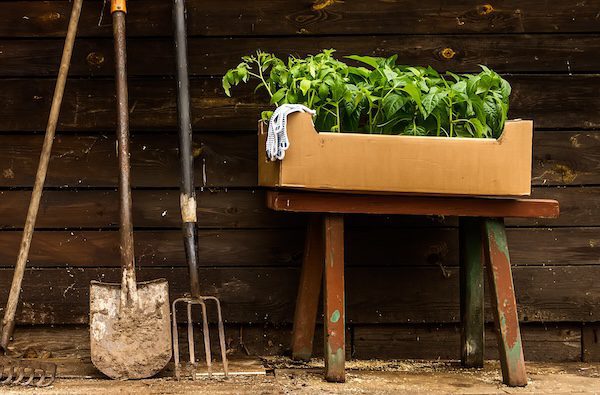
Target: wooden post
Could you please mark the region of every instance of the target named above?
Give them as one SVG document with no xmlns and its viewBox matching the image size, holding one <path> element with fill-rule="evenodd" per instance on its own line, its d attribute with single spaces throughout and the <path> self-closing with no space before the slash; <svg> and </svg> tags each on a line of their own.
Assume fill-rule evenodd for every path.
<svg viewBox="0 0 600 395">
<path fill-rule="evenodd" d="M 483 367 L 484 357 L 484 291 L 483 248 L 480 219 L 469 217 L 460 217 L 459 222 L 459 237 L 460 263 L 461 267 L 460 274 L 460 292 L 461 330 L 461 364 L 466 367 L 477 368 Z"/>
<path fill-rule="evenodd" d="M 304 254 L 296 305 L 293 328 L 292 339 L 292 358 L 296 360 L 309 360 L 312 354 L 315 326 L 320 292 L 322 284 L 323 270 L 325 259 L 323 245 L 323 220 L 321 215 L 313 214 L 309 220 L 306 234 Z"/>
<path fill-rule="evenodd" d="M 345 382 L 345 317 L 344 272 L 344 224 L 343 215 L 335 214 L 326 214 L 324 222 L 324 240 L 325 256 L 324 279 L 324 352 L 326 380 L 333 382 Z"/>
<path fill-rule="evenodd" d="M 510 386 L 525 386 L 527 382 L 521 336 L 519 326 L 514 289 L 504 223 L 503 219 L 486 219 L 483 226 L 485 245 L 485 256 L 488 268 L 487 272 L 491 294 L 491 299 L 495 321 L 500 359 L 504 383 Z"/>
</svg>

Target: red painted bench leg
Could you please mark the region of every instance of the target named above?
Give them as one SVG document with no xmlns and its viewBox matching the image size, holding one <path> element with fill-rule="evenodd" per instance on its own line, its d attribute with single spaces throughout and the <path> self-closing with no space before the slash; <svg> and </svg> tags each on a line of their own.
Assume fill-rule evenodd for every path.
<svg viewBox="0 0 600 395">
<path fill-rule="evenodd" d="M 345 382 L 345 318 L 344 273 L 344 221 L 342 215 L 326 214 L 324 221 L 324 240 L 325 256 L 324 279 L 324 343 L 325 375 L 327 381 L 336 382 Z"/>
<path fill-rule="evenodd" d="M 525 386 L 527 381 L 521 337 L 520 333 L 514 289 L 504 223 L 503 219 L 486 219 L 483 226 L 485 247 L 485 253 L 489 283 L 491 292 L 491 299 L 495 321 L 500 359 L 504 383 L 510 386 Z"/>
<path fill-rule="evenodd" d="M 310 217 L 307 229 L 303 261 L 297 298 L 292 336 L 292 358 L 296 360 L 310 360 L 312 353 L 316 319 L 323 274 L 324 261 L 323 238 L 323 220 L 321 215 L 316 214 Z"/>
<path fill-rule="evenodd" d="M 484 280 L 483 243 L 481 231 L 481 219 L 477 218 L 463 217 L 459 219 L 459 238 L 460 266 L 460 295 L 461 327 L 461 362 L 464 367 L 477 368 L 483 367 L 484 359 Z"/>
</svg>

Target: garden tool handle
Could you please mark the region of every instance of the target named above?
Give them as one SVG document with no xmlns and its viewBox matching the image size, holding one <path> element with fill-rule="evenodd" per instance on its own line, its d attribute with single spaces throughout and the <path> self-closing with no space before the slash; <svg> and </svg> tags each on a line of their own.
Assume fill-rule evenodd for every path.
<svg viewBox="0 0 600 395">
<path fill-rule="evenodd" d="M 187 52 L 187 40 L 185 4 L 184 0 L 174 0 L 173 7 L 173 19 L 177 77 L 177 95 L 180 159 L 181 163 L 181 185 L 180 206 L 183 225 L 182 226 L 184 241 L 184 246 L 190 281 L 190 289 L 192 297 L 200 297 L 200 289 L 198 268 L 197 235 L 197 210 L 194 180 L 194 175 L 190 102 L 188 65 Z"/>
<path fill-rule="evenodd" d="M 67 78 L 83 0 L 75 0 L 72 9 L 56 84 L 47 125 L 33 190 L 28 210 L 19 252 L 3 320 L 0 324 L 1 333 L 0 340 L 0 350 L 5 350 L 14 330 L 15 322 L 15 316 L 25 269 L 28 258 L 32 238 L 46 176 L 54 138 L 59 116 Z"/>
<path fill-rule="evenodd" d="M 111 14 L 116 13 L 114 12 L 120 11 L 126 14 L 127 13 L 126 0 L 111 0 Z"/>
<path fill-rule="evenodd" d="M 117 1 L 113 0 L 111 4 L 113 27 L 115 58 L 117 105 L 117 152 L 119 168 L 120 227 L 120 258 L 122 270 L 121 293 L 121 306 L 134 304 L 138 303 L 135 271 L 132 214 L 132 204 L 130 180 L 129 118 L 127 75 L 126 62 L 127 64 L 126 47 L 125 1 Z"/>
</svg>

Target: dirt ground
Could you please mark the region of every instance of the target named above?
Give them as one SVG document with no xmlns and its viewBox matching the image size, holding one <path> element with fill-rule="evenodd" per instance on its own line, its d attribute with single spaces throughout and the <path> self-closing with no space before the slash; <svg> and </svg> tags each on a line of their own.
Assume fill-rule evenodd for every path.
<svg viewBox="0 0 600 395">
<path fill-rule="evenodd" d="M 115 381 L 92 379 L 58 379 L 52 387 L 43 389 L 29 388 L 0 387 L 0 393 L 79 394 L 125 394 L 132 393 L 155 394 L 271 394 L 335 394 L 339 393 L 362 394 L 439 393 L 479 394 L 546 393 L 552 394 L 569 393 L 600 393 L 600 363 L 528 363 L 529 385 L 524 388 L 512 388 L 502 385 L 498 362 L 487 362 L 483 370 L 462 369 L 456 362 L 414 361 L 348 361 L 347 366 L 347 382 L 343 384 L 328 383 L 323 380 L 321 372 L 322 361 L 316 360 L 306 364 L 299 364 L 284 358 L 264 359 L 266 375 L 236 376 L 228 378 L 178 381 L 168 378 L 134 381 Z"/>
</svg>

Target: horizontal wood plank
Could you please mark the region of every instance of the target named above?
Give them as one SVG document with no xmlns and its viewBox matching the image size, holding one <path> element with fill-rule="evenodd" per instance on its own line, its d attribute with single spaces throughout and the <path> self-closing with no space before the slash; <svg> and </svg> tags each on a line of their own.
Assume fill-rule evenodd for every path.
<svg viewBox="0 0 600 395">
<path fill-rule="evenodd" d="M 353 330 L 354 336 L 353 340 L 354 357 L 358 359 L 429 359 L 456 360 L 460 359 L 460 326 L 406 325 L 356 325 Z M 521 331 L 525 357 L 525 361 L 541 361 L 568 362 L 581 361 L 581 327 L 574 324 L 521 324 Z M 485 359 L 498 359 L 495 334 L 492 327 L 487 326 L 485 336 Z"/>
<path fill-rule="evenodd" d="M 347 357 L 359 359 L 451 359 L 455 360 L 459 358 L 459 332 L 455 325 L 359 325 L 350 327 L 355 336 L 348 337 L 348 349 L 354 350 L 354 355 Z M 55 327 L 27 326 L 17 327 L 14 340 L 10 345 L 10 352 L 32 358 L 39 357 L 46 357 L 75 360 L 82 364 L 90 363 L 89 332 L 87 325 L 60 325 Z M 544 325 L 523 323 L 521 327 L 526 360 L 562 362 L 581 361 L 581 327 L 574 324 L 549 323 Z M 291 326 L 285 324 L 280 326 L 262 325 L 230 324 L 225 327 L 227 349 L 230 357 L 237 359 L 246 355 L 257 356 L 285 355 L 290 350 Z M 490 327 L 486 332 L 486 359 L 497 359 L 494 335 Z M 315 357 L 322 356 L 322 327 L 316 330 L 314 350 Z M 213 336 L 210 340 L 214 343 L 213 351 L 218 351 L 217 338 Z M 180 344 L 185 345 L 184 330 L 180 334 L 182 338 Z M 64 374 L 66 369 L 60 369 L 59 374 Z M 187 354 L 187 349 L 182 348 L 182 353 Z"/>
<path fill-rule="evenodd" d="M 510 114 L 511 118 L 533 119 L 537 128 L 600 128 L 600 100 L 596 87 L 600 85 L 600 75 L 510 75 L 506 77 L 513 86 Z M 260 112 L 271 107 L 263 95 L 253 94 L 253 86 L 244 86 L 234 90 L 231 98 L 225 96 L 221 86 L 220 78 L 200 78 L 191 81 L 192 122 L 196 130 L 255 130 Z M 72 80 L 67 83 L 58 130 L 85 131 L 113 130 L 116 122 L 113 80 Z M 2 81 L 3 88 L 0 92 L 0 131 L 11 132 L 21 131 L 44 130 L 51 101 L 54 84 L 53 79 L 7 79 Z M 175 81 L 170 79 L 130 79 L 129 84 L 131 122 L 132 129 L 145 130 L 176 130 L 176 118 Z"/>
<path fill-rule="evenodd" d="M 435 266 L 443 273 L 448 273 L 458 266 L 458 239 L 457 230 L 453 228 L 352 228 L 347 230 L 346 245 L 346 265 L 371 267 L 378 271 L 381 266 L 391 267 L 404 266 Z M 249 266 L 299 266 L 303 252 L 304 228 L 296 229 L 273 229 L 203 230 L 199 231 L 199 253 L 200 265 L 236 267 Z M 528 266 L 590 265 L 600 266 L 600 235 L 596 228 L 518 228 L 508 230 L 508 239 L 512 261 L 515 265 Z M 116 230 L 102 231 L 86 230 L 56 231 L 37 231 L 34 235 L 29 259 L 31 267 L 119 267 L 118 234 Z M 135 231 L 137 262 L 143 267 L 186 267 L 181 231 L 177 230 Z M 22 231 L 0 232 L 0 267 L 12 267 L 16 259 Z"/>
<path fill-rule="evenodd" d="M 536 131 L 534 135 L 532 173 L 532 184 L 541 186 L 558 185 L 600 185 L 600 132 L 570 132 Z M 82 135 L 60 134 L 55 140 L 46 183 L 46 187 L 116 187 L 118 176 L 114 145 L 115 140 L 111 133 L 102 132 L 94 135 Z M 257 187 L 257 140 L 255 132 L 235 133 L 197 133 L 195 139 L 196 186 L 201 187 Z M 179 164 L 176 135 L 171 133 L 134 134 L 131 141 L 132 159 L 132 183 L 134 187 L 179 188 Z M 44 136 L 25 134 L 0 135 L 0 187 L 32 187 Z"/>
<path fill-rule="evenodd" d="M 290 227 L 303 225 L 303 215 L 287 215 L 269 210 L 265 205 L 265 195 L 263 190 L 206 189 L 197 191 L 198 211 L 198 228 L 257 228 Z M 40 228 L 117 228 L 119 221 L 119 207 L 118 192 L 110 190 L 50 190 L 43 193 L 36 226 Z M 134 223 L 137 228 L 177 228 L 181 226 L 179 190 L 133 190 L 133 211 Z M 0 229 L 14 229 L 23 227 L 31 194 L 28 190 L 0 190 Z"/>
<path fill-rule="evenodd" d="M 203 228 L 252 228 L 301 227 L 305 226 L 305 214 L 278 213 L 267 208 L 265 191 L 260 189 L 242 190 L 222 188 L 202 191 L 198 188 L 198 227 Z M 118 192 L 113 190 L 47 190 L 42 194 L 41 206 L 36 226 L 43 229 L 58 228 L 116 228 L 118 223 Z M 579 227 L 600 226 L 600 187 L 534 187 L 532 197 L 559 200 L 561 212 L 558 219 L 507 219 L 507 226 Z M 133 190 L 134 223 L 137 229 L 158 228 L 176 228 L 180 227 L 179 202 L 179 192 L 175 190 Z M 456 217 L 391 216 L 352 215 L 345 217 L 349 227 L 429 227 L 457 226 Z M 0 229 L 19 229 L 23 226 L 31 194 L 31 190 L 0 190 Z"/>
<path fill-rule="evenodd" d="M 566 0 L 550 4 L 542 2 L 510 0 L 491 4 L 468 0 L 449 2 L 429 0 L 408 4 L 382 0 L 366 2 L 342 1 L 321 2 L 311 1 L 280 1 L 258 0 L 254 1 L 234 0 L 224 2 L 187 0 L 189 35 L 250 35 L 377 34 L 406 33 L 412 34 L 451 33 L 596 32 L 600 30 L 596 16 L 598 3 L 594 0 L 583 3 L 576 0 Z M 0 36 L 21 37 L 51 37 L 64 35 L 71 6 L 67 0 L 55 1 L 3 1 L 0 5 Z M 170 3 L 158 0 L 141 1 L 133 0 L 128 8 L 128 34 L 135 36 L 171 35 Z M 102 0 L 88 1 L 84 6 L 78 34 L 82 36 L 110 36 L 110 18 L 105 7 L 105 15 L 101 21 Z"/>
<path fill-rule="evenodd" d="M 404 64 L 431 66 L 440 71 L 450 70 L 456 72 L 477 72 L 481 63 L 499 72 L 512 73 L 596 73 L 600 71 L 600 59 L 595 55 L 598 50 L 598 37 L 594 35 L 535 34 L 537 35 L 434 35 L 415 36 L 411 35 L 349 37 L 341 36 L 268 38 L 191 38 L 188 43 L 189 71 L 192 76 L 222 76 L 228 69 L 236 66 L 243 56 L 254 53 L 258 49 L 274 53 L 280 57 L 295 56 L 304 56 L 326 48 L 334 48 L 338 58 L 352 54 L 360 54 L 385 57 L 397 54 L 399 63 Z M 57 75 L 64 41 L 58 38 L 46 40 L 16 40 L 6 39 L 0 40 L 0 77 L 53 77 Z M 128 75 L 133 76 L 173 76 L 175 72 L 173 41 L 169 38 L 133 38 L 128 41 L 128 56 L 136 61 L 128 63 Z M 76 41 L 69 73 L 70 77 L 114 76 L 113 44 L 110 38 L 93 39 L 80 39 Z"/>
<path fill-rule="evenodd" d="M 400 268 L 349 268 L 346 272 L 347 324 L 368 323 L 394 323 L 457 322 L 459 318 L 458 287 L 458 269 L 445 276 L 439 268 L 404 267 Z M 555 268 L 517 267 L 513 269 L 520 320 L 533 322 L 598 321 L 597 307 L 600 302 L 600 286 L 596 280 L 600 274 L 600 266 L 556 267 Z M 255 268 L 251 270 L 236 268 L 202 268 L 200 274 L 205 293 L 218 295 L 223 304 L 225 319 L 230 323 L 291 322 L 299 271 L 294 268 Z M 23 286 L 22 301 L 17 318 L 21 324 L 57 324 L 61 323 L 84 324 L 88 323 L 89 295 L 89 280 L 116 281 L 120 279 L 120 270 L 115 268 L 95 269 L 70 268 L 66 269 L 27 269 Z M 188 290 L 187 268 L 144 268 L 138 271 L 139 281 L 161 278 L 168 278 L 172 297 Z M 12 270 L 0 269 L 0 300 L 5 300 L 11 277 Z"/>
<path fill-rule="evenodd" d="M 50 187 L 116 187 L 118 178 L 115 144 L 116 138 L 112 135 L 102 133 L 98 135 L 77 136 L 73 135 L 56 136 L 45 186 Z M 197 187 L 226 187 L 257 186 L 257 146 L 255 133 L 235 133 L 227 136 L 214 134 L 195 134 L 193 149 L 195 160 L 195 179 Z M 144 134 L 134 135 L 131 140 L 132 187 L 179 187 L 180 164 L 178 154 L 178 140 L 176 134 Z M 0 137 L 0 185 L 4 187 L 24 187 L 33 185 L 43 141 L 43 135 L 5 135 Z"/>
<path fill-rule="evenodd" d="M 364 214 L 393 215 L 430 215 L 453 216 L 490 217 L 527 217 L 556 218 L 559 216 L 559 205 L 556 200 L 532 199 L 515 199 L 455 197 L 404 196 L 382 195 L 370 195 L 289 191 L 268 191 L 267 196 L 267 203 L 270 208 L 277 211 L 315 213 Z"/>
</svg>

